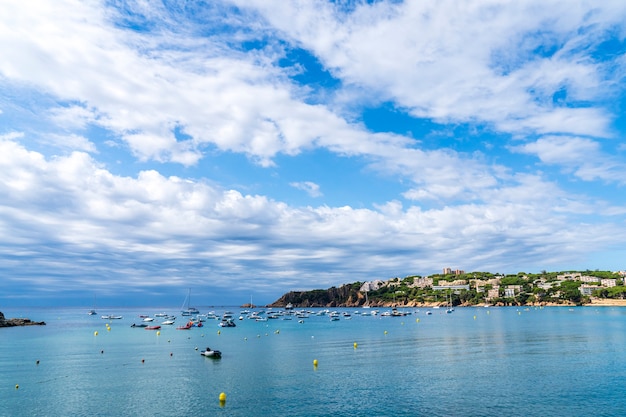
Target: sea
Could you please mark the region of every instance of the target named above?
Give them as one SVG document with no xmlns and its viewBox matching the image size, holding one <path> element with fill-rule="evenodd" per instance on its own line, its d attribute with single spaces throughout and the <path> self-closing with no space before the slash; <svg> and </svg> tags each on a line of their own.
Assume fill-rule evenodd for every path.
<svg viewBox="0 0 626 417">
<path fill-rule="evenodd" d="M 373 309 L 336 309 L 340 319 L 331 321 L 325 309 L 308 309 L 299 316 L 291 315 L 265 321 L 252 320 L 240 307 L 204 307 L 200 313 L 232 311 L 236 327 L 219 327 L 217 319 L 207 319 L 202 326 L 180 331 L 176 327 L 186 322 L 177 309 L 157 308 L 100 308 L 96 316 L 89 316 L 84 308 L 3 308 L 6 317 L 24 317 L 48 323 L 44 326 L 0 328 L 0 416 L 284 416 L 626 416 L 626 308 L 616 307 L 457 307 L 451 314 L 444 309 L 399 309 L 404 316 L 386 316 L 384 307 L 372 316 Z M 142 322 L 141 314 L 152 317 L 161 312 L 177 315 L 176 324 L 152 331 L 130 326 Z M 199 353 L 208 347 L 222 352 L 221 359 L 207 358 Z M 123 319 L 101 319 L 102 314 L 121 315 Z"/>
</svg>

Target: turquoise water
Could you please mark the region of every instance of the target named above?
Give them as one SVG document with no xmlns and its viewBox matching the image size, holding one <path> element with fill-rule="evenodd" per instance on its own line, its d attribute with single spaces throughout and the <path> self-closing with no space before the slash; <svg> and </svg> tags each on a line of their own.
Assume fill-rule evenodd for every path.
<svg viewBox="0 0 626 417">
<path fill-rule="evenodd" d="M 87 314 L 85 309 L 4 309 L 6 317 L 28 317 L 48 325 L 0 329 L 0 416 L 423 416 L 626 416 L 626 400 L 622 385 L 626 377 L 626 308 L 553 307 L 540 309 L 494 308 L 458 308 L 451 315 L 440 309 L 427 316 L 425 309 L 411 309 L 408 317 L 360 316 L 353 313 L 351 320 L 330 321 L 328 317 L 312 315 L 301 323 L 297 320 L 237 321 L 237 328 L 219 328 L 217 320 L 208 320 L 203 327 L 183 331 L 164 325 L 159 333 L 129 326 L 140 321 L 139 314 L 178 313 L 175 309 L 100 309 L 99 313 L 124 315 L 124 319 L 107 321 Z M 207 359 L 198 353 L 207 346 L 223 351 L 221 360 Z M 219 394 L 225 392 L 227 401 L 220 405 Z M 237 319 L 240 308 L 230 308 Z"/>
</svg>

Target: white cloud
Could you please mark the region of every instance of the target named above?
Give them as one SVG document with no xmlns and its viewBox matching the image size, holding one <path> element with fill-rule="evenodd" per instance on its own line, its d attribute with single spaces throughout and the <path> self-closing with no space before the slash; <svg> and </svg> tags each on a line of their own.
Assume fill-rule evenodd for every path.
<svg viewBox="0 0 626 417">
<path fill-rule="evenodd" d="M 323 195 L 320 190 L 320 186 L 314 182 L 306 181 L 300 182 L 290 182 L 290 186 L 304 191 L 310 196 L 314 198 L 320 197 Z"/>
<path fill-rule="evenodd" d="M 52 146 L 56 148 L 67 149 L 73 151 L 82 151 L 92 153 L 96 153 L 97 151 L 95 144 L 85 137 L 80 135 L 73 134 L 65 135 L 51 134 L 39 140 L 40 143 L 44 143 Z"/>
<path fill-rule="evenodd" d="M 625 184 L 626 180 L 624 176 L 626 169 L 626 164 L 613 156 L 602 151 L 600 143 L 588 138 L 565 136 L 544 136 L 533 142 L 511 148 L 516 152 L 536 155 L 542 162 L 546 164 L 559 166 L 564 172 L 571 173 L 583 180 L 588 181 L 600 180 Z"/>
<path fill-rule="evenodd" d="M 244 195 L 234 190 L 223 190 L 199 181 L 164 176 L 155 171 L 143 171 L 136 177 L 116 176 L 104 169 L 87 154 L 78 152 L 49 160 L 12 140 L 2 140 L 0 147 L 0 194 L 7 196 L 0 203 L 0 252 L 29 250 L 27 273 L 49 269 L 50 250 L 54 253 L 55 269 L 88 261 L 92 270 L 114 274 L 127 270 L 126 285 L 143 287 L 147 275 L 155 277 L 185 277 L 189 285 L 219 276 L 219 285 L 253 287 L 287 270 L 292 271 L 290 285 L 307 289 L 314 276 L 316 285 L 335 285 L 344 274 L 385 277 L 422 270 L 437 270 L 452 259 L 462 260 L 468 269 L 485 267 L 485 263 L 500 268 L 524 264 L 537 265 L 558 261 L 572 261 L 585 254 L 590 235 L 599 246 L 616 241 L 620 227 L 606 223 L 597 225 L 572 222 L 572 208 L 566 194 L 534 177 L 520 178 L 516 187 L 494 190 L 491 201 L 425 210 L 415 206 L 405 208 L 395 200 L 374 210 L 340 207 L 294 208 L 262 196 Z M 333 271 L 322 283 L 319 279 L 320 271 Z M 567 244 L 567 254 L 554 248 Z M 494 261 L 486 261 L 491 253 Z"/>
<path fill-rule="evenodd" d="M 380 93 L 380 100 L 392 100 L 419 117 L 433 118 L 442 121 L 485 121 L 513 133 L 530 129 L 542 132 L 564 132 L 605 136 L 609 134 L 610 115 L 599 109 L 586 111 L 552 103 L 552 95 L 563 88 L 567 89 L 568 100 L 599 100 L 610 85 L 599 77 L 599 64 L 594 63 L 584 42 L 594 42 L 606 31 L 623 22 L 626 16 L 626 6 L 620 1 L 605 2 L 591 10 L 580 2 L 542 1 L 502 4 L 498 2 L 477 0 L 460 3 L 453 1 L 427 2 L 391 2 L 361 3 L 348 13 L 335 4 L 318 1 L 309 3 L 278 1 L 237 2 L 242 7 L 249 7 L 253 3 L 273 25 L 299 44 L 314 52 L 329 69 L 347 85 L 363 89 L 365 94 Z M 554 52 L 542 58 L 532 50 L 547 44 Z M 576 123 L 554 124 L 576 119 Z"/>
</svg>

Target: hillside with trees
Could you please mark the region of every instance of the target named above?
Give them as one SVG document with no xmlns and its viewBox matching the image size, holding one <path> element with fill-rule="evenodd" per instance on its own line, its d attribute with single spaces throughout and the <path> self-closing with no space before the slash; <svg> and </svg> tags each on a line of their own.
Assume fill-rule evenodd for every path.
<svg viewBox="0 0 626 417">
<path fill-rule="evenodd" d="M 587 271 L 571 271 L 531 273 L 504 274 L 481 272 L 439 274 L 423 277 L 419 275 L 363 282 L 355 282 L 336 287 L 306 291 L 294 291 L 287 293 L 269 306 L 282 307 L 288 304 L 300 307 L 357 307 L 365 305 L 374 306 L 425 306 L 446 305 L 451 302 L 453 306 L 491 305 L 510 306 L 541 305 L 586 305 L 598 300 L 625 300 L 626 288 L 624 284 L 625 271 Z"/>
</svg>

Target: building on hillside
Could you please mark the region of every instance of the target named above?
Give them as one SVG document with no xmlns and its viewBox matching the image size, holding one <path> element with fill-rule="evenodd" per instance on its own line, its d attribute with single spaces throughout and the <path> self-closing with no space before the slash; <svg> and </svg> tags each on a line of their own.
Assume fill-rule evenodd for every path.
<svg viewBox="0 0 626 417">
<path fill-rule="evenodd" d="M 515 295 L 520 293 L 522 290 L 522 286 L 520 285 L 508 285 L 504 290 L 504 296 L 507 297 L 515 297 Z"/>
<path fill-rule="evenodd" d="M 432 287 L 433 283 L 433 279 L 429 277 L 421 277 L 423 278 L 418 278 L 414 279 L 414 281 L 413 286 L 421 288 L 430 287 Z"/>
<path fill-rule="evenodd" d="M 486 298 L 488 300 L 494 299 L 499 297 L 499 286 L 494 286 L 492 289 L 488 290 Z"/>
<path fill-rule="evenodd" d="M 360 288 L 360 291 L 363 292 L 375 291 L 379 289 L 384 285 L 384 281 L 380 280 L 376 280 L 374 281 L 364 282 Z"/>
<path fill-rule="evenodd" d="M 603 288 L 599 286 L 585 284 L 581 284 L 579 288 L 580 293 L 584 296 L 591 296 L 593 292 L 593 291 Z"/>
<path fill-rule="evenodd" d="M 441 285 L 433 286 L 432 289 L 437 291 L 442 290 L 469 290 L 469 284 L 466 284 L 462 285 Z"/>
<path fill-rule="evenodd" d="M 617 280 L 615 279 L 602 279 L 601 278 L 600 283 L 602 287 L 615 287 L 617 284 Z"/>
</svg>

